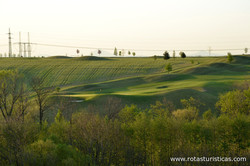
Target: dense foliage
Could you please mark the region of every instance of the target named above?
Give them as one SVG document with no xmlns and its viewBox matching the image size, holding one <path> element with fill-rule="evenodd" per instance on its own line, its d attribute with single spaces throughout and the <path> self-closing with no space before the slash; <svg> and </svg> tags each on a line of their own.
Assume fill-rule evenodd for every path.
<svg viewBox="0 0 250 166">
<path fill-rule="evenodd" d="M 173 64 L 169 63 L 165 66 L 165 70 L 169 72 L 168 73 L 172 71 L 172 65 Z"/>
<path fill-rule="evenodd" d="M 64 119 L 60 111 L 55 118 L 55 122 L 49 125 L 45 123 L 41 130 L 36 122 L 28 119 L 23 122 L 16 120 L 1 123 L 0 138 L 1 156 L 1 165 L 70 165 L 163 165 L 179 165 L 180 163 L 175 163 L 170 161 L 170 157 L 193 156 L 242 156 L 249 157 L 250 116 L 243 115 L 239 114 L 232 118 L 230 115 L 224 114 L 217 117 L 205 118 L 198 118 L 186 116 L 185 112 L 190 110 L 185 109 L 184 113 L 177 116 L 175 114 L 171 115 L 167 110 L 156 109 L 153 105 L 150 110 L 140 110 L 135 106 L 131 105 L 124 108 L 119 114 L 118 119 L 110 119 L 92 114 L 79 113 L 73 115 L 71 122 Z"/>
<path fill-rule="evenodd" d="M 170 59 L 170 55 L 169 55 L 168 51 L 165 51 L 163 54 L 164 58 L 163 56 L 164 60 L 166 60 Z"/>
<path fill-rule="evenodd" d="M 181 57 L 182 58 L 186 58 L 186 54 L 184 52 L 180 52 L 179 54 Z"/>
<path fill-rule="evenodd" d="M 231 53 L 229 52 L 228 51 L 227 58 L 229 63 L 231 63 L 233 60 L 234 59 Z"/>
</svg>

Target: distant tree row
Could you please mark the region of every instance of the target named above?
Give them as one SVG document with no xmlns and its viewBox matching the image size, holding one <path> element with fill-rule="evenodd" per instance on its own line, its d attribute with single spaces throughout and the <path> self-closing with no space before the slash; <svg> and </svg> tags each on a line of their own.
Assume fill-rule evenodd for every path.
<svg viewBox="0 0 250 166">
<path fill-rule="evenodd" d="M 169 51 L 165 51 L 163 54 L 163 58 L 166 60 L 170 59 L 170 54 L 167 52 Z M 179 54 L 181 57 L 182 58 L 186 58 L 186 54 L 184 52 L 180 52 Z M 173 51 L 173 57 L 175 60 L 175 51 Z"/>
<path fill-rule="evenodd" d="M 114 53 L 115 57 L 116 55 L 117 57 L 119 52 L 119 56 L 124 56 L 125 54 L 125 50 L 122 50 L 118 52 L 117 48 L 115 47 L 113 55 Z M 137 54 L 134 52 L 131 53 L 131 51 L 127 51 L 129 52 L 126 54 L 131 55 L 132 54 L 134 56 Z"/>
</svg>

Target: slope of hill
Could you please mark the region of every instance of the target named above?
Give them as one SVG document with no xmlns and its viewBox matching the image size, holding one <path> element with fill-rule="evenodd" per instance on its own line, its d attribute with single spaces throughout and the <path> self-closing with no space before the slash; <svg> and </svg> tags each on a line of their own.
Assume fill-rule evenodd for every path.
<svg viewBox="0 0 250 166">
<path fill-rule="evenodd" d="M 99 112 L 103 110 L 103 102 L 108 100 L 111 97 L 115 97 L 121 99 L 123 104 L 136 104 L 146 109 L 150 104 L 154 104 L 156 100 L 163 100 L 165 97 L 168 101 L 172 101 L 178 108 L 181 108 L 180 100 L 186 98 L 186 99 L 192 96 L 207 104 L 201 108 L 202 112 L 210 108 L 215 111 L 214 105 L 218 99 L 219 94 L 232 89 L 234 84 L 241 81 L 250 80 L 250 63 L 245 63 L 250 61 L 250 57 L 235 57 L 235 60 L 232 64 L 228 64 L 225 57 L 217 58 L 194 58 L 191 60 L 200 61 L 199 64 L 188 64 L 188 59 L 175 62 L 172 60 L 174 70 L 170 75 L 162 71 L 152 74 L 142 75 L 95 83 L 67 87 L 63 89 L 63 93 L 70 94 L 71 97 L 79 98 L 85 100 L 81 106 L 84 107 L 94 103 L 100 106 Z"/>
<path fill-rule="evenodd" d="M 121 105 L 130 104 L 136 104 L 143 108 L 147 108 L 151 104 L 155 103 L 156 100 L 163 100 L 165 97 L 168 101 L 172 101 L 179 109 L 181 107 L 180 103 L 180 99 L 187 98 L 191 96 L 200 100 L 207 105 L 202 107 L 202 112 L 210 108 L 215 111 L 214 105 L 218 98 L 219 94 L 232 89 L 233 84 L 246 80 L 250 80 L 250 56 L 235 56 L 234 62 L 228 65 L 226 57 L 215 57 L 205 58 L 197 57 L 181 59 L 181 58 L 171 59 L 166 61 L 162 59 L 144 58 L 105 58 L 105 60 L 99 58 L 78 60 L 74 58 L 69 59 L 61 58 L 35 58 L 31 59 L 17 58 L 0 58 L 0 69 L 16 69 L 23 73 L 28 82 L 34 76 L 38 76 L 44 79 L 47 86 L 58 86 L 62 88 L 59 94 L 62 98 L 69 97 L 83 102 L 77 103 L 80 109 L 86 108 L 94 104 L 101 113 L 105 104 L 110 98 L 115 98 L 121 100 Z M 173 64 L 173 71 L 168 74 L 164 68 L 167 63 Z"/>
</svg>

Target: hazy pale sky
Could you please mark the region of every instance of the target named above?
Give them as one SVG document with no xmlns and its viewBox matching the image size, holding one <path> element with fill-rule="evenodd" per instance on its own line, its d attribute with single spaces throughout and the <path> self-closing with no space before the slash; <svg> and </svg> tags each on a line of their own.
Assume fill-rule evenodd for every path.
<svg viewBox="0 0 250 166">
<path fill-rule="evenodd" d="M 8 43 L 7 33 L 10 26 L 13 36 L 13 42 L 18 42 L 18 31 L 22 32 L 23 41 L 27 41 L 27 32 L 30 32 L 31 42 L 41 43 L 71 45 L 95 47 L 100 48 L 106 47 L 111 48 L 152 49 L 206 49 L 210 46 L 213 48 L 239 48 L 250 47 L 250 0 L 39 0 L 0 0 L 0 53 L 7 49 L 1 45 Z M 32 50 L 39 55 L 39 50 L 46 54 L 55 53 L 55 48 L 35 46 Z M 68 51 L 66 49 L 60 48 L 60 53 Z M 18 46 L 14 46 L 14 52 L 17 52 Z"/>
</svg>

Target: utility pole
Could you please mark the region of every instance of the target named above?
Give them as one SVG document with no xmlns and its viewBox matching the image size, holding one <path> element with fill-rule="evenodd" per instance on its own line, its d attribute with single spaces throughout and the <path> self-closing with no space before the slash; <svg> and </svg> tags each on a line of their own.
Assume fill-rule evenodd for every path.
<svg viewBox="0 0 250 166">
<path fill-rule="evenodd" d="M 209 57 L 211 54 L 211 52 L 212 50 L 210 45 L 208 52 L 209 52 Z"/>
<path fill-rule="evenodd" d="M 28 33 L 28 47 L 27 45 L 28 49 L 28 56 L 30 59 L 31 55 L 31 49 L 30 40 L 29 31 Z"/>
<path fill-rule="evenodd" d="M 23 57 L 22 56 L 25 58 L 26 57 L 31 57 L 31 44 L 32 44 L 34 43 L 30 43 L 30 36 L 28 31 L 28 42 L 21 42 L 21 32 L 19 32 L 19 42 L 15 44 L 19 44 L 19 57 Z"/>
<path fill-rule="evenodd" d="M 21 32 L 19 32 L 19 44 L 18 42 L 19 46 L 19 57 L 22 57 L 22 49 L 21 36 Z"/>
<path fill-rule="evenodd" d="M 26 43 L 22 43 L 24 44 L 24 57 L 26 57 Z"/>
<path fill-rule="evenodd" d="M 10 27 L 9 30 L 8 36 L 9 42 L 9 57 L 12 57 L 12 47 L 11 40 L 11 36 Z"/>
</svg>

